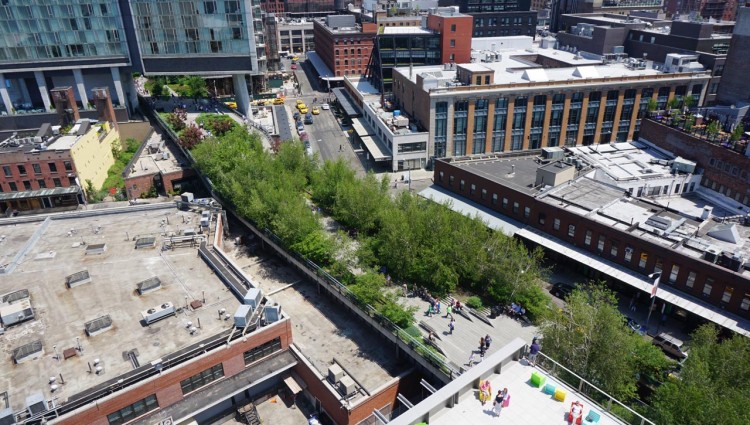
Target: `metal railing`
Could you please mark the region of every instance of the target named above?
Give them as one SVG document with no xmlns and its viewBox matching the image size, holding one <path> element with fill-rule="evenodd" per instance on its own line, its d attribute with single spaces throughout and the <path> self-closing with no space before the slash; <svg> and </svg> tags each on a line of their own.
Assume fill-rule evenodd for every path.
<svg viewBox="0 0 750 425">
<path fill-rule="evenodd" d="M 655 425 L 655 423 L 618 400 L 614 396 L 610 395 L 545 354 L 539 352 L 537 357 L 536 366 L 549 375 L 573 388 L 579 393 L 584 396 L 591 402 L 595 404 L 613 416 L 626 423 L 636 425 Z M 612 409 L 617 409 L 617 413 Z"/>
</svg>

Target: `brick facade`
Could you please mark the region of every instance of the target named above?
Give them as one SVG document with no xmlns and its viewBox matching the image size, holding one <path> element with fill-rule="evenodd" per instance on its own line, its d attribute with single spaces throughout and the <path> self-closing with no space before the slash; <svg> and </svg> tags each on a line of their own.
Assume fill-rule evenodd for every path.
<svg viewBox="0 0 750 425">
<path fill-rule="evenodd" d="M 313 25 L 313 36 L 316 52 L 328 68 L 332 71 L 334 76 L 362 75 L 366 73 L 373 47 L 375 37 L 377 33 L 377 23 L 363 23 L 361 31 L 338 31 L 332 30 L 319 20 L 314 20 Z"/>
<path fill-rule="evenodd" d="M 704 171 L 703 185 L 715 190 L 744 204 L 750 206 L 750 158 L 740 153 L 692 136 L 677 129 L 645 118 L 642 122 L 642 138 L 674 154 L 696 162 Z"/>
<path fill-rule="evenodd" d="M 435 184 L 488 208 L 519 221 L 570 244 L 590 252 L 592 256 L 599 256 L 638 273 L 644 278 L 653 271 L 658 259 L 662 264 L 662 270 L 668 276 L 674 264 L 680 268 L 674 283 L 665 278 L 663 282 L 695 298 L 744 318 L 750 318 L 750 311 L 741 309 L 742 300 L 750 297 L 750 280 L 737 273 L 700 259 L 673 251 L 667 251 L 664 246 L 640 238 L 635 234 L 614 229 L 603 224 L 537 199 L 532 195 L 517 191 L 452 164 L 444 159 L 436 162 L 434 177 Z M 600 235 L 605 238 L 605 249 L 599 253 L 596 243 L 585 245 L 586 231 L 592 231 L 591 240 L 597 241 Z M 726 288 L 732 288 L 732 295 L 728 303 L 721 302 Z M 644 253 L 648 258 L 644 268 L 639 267 L 638 260 Z M 696 274 L 691 288 L 687 285 L 688 276 L 692 272 Z M 705 283 L 710 283 L 712 288 L 709 294 L 703 294 Z M 632 253 L 631 261 L 626 261 L 626 248 L 630 248 Z M 610 255 L 613 243 L 619 247 L 615 256 Z M 574 226 L 574 236 L 568 236 L 569 225 Z M 531 212 L 528 217 L 524 217 L 524 210 L 528 206 Z M 514 201 L 518 203 L 517 213 L 513 212 Z M 503 208 L 504 199 L 508 199 L 507 209 Z M 493 194 L 498 196 L 497 202 L 493 203 Z M 476 187 L 472 194 L 470 188 L 472 184 Z M 555 230 L 556 219 L 560 223 Z M 485 189 L 486 196 L 481 198 Z M 460 182 L 464 182 L 462 191 Z"/>
<path fill-rule="evenodd" d="M 225 379 L 245 370 L 243 353 L 272 340 L 280 337 L 282 350 L 287 350 L 292 342 L 292 327 L 289 318 L 270 327 L 263 328 L 241 340 L 236 341 L 228 347 L 215 349 L 207 355 L 167 370 L 157 377 L 151 378 L 111 397 L 99 400 L 87 408 L 82 408 L 59 420 L 58 425 L 78 425 L 82 424 L 101 425 L 108 425 L 107 415 L 117 411 L 150 395 L 155 394 L 161 408 L 171 405 L 183 399 L 180 383 L 181 381 L 220 363 L 223 363 Z"/>
<path fill-rule="evenodd" d="M 471 60 L 471 43 L 473 27 L 473 18 L 467 15 L 451 16 L 429 14 L 427 18 L 427 28 L 439 33 L 441 38 L 441 56 L 446 63 L 450 62 L 459 63 L 469 63 Z"/>
</svg>

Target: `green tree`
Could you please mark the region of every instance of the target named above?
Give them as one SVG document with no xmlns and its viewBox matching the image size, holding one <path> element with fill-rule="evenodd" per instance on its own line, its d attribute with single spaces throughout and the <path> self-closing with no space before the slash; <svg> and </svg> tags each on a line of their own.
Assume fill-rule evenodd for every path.
<svg viewBox="0 0 750 425">
<path fill-rule="evenodd" d="M 208 92 L 206 82 L 202 77 L 196 76 L 191 76 L 183 80 L 183 84 L 187 86 L 188 90 L 187 92 L 188 96 L 195 99 L 208 97 Z"/>
<path fill-rule="evenodd" d="M 150 86 L 149 93 L 150 91 L 151 96 L 157 98 L 162 96 L 165 94 L 165 90 L 164 86 L 166 82 L 163 77 L 156 77 L 153 82 Z"/>
<path fill-rule="evenodd" d="M 683 105 L 686 110 L 688 110 L 693 106 L 696 104 L 696 100 L 694 96 L 691 94 L 692 95 L 688 95 L 683 98 Z"/>
<path fill-rule="evenodd" d="M 175 133 L 178 133 L 183 130 L 186 126 L 186 114 L 183 114 L 178 111 L 170 113 L 166 115 L 166 121 L 168 125 L 172 128 Z"/>
<path fill-rule="evenodd" d="M 180 145 L 189 150 L 195 146 L 201 141 L 203 137 L 203 133 L 198 127 L 193 124 L 191 124 L 184 128 L 179 134 L 179 141 Z"/>
<path fill-rule="evenodd" d="M 658 106 L 658 102 L 653 98 L 649 98 L 647 105 L 647 109 L 649 113 L 652 113 L 657 110 Z"/>
<path fill-rule="evenodd" d="M 320 229 L 315 229 L 304 237 L 302 240 L 292 245 L 291 248 L 305 256 L 312 261 L 319 265 L 324 266 L 330 264 L 333 258 L 335 247 L 335 243 Z"/>
<path fill-rule="evenodd" d="M 689 356 L 685 361 L 678 379 L 670 379 L 658 388 L 652 399 L 652 417 L 656 423 L 664 425 L 687 425 L 710 424 L 742 425 L 750 423 L 750 412 L 747 408 L 747 403 L 750 398 L 750 339 L 736 334 L 723 342 L 719 342 L 718 330 L 712 325 L 704 325 L 693 334 Z"/>
<path fill-rule="evenodd" d="M 670 111 L 671 111 L 679 108 L 681 103 L 682 102 L 680 98 L 676 97 L 673 97 L 668 101 L 667 106 Z"/>
<path fill-rule="evenodd" d="M 333 210 L 334 217 L 346 226 L 368 233 L 374 230 L 378 222 L 383 204 L 388 202 L 387 188 L 384 179 L 380 180 L 372 173 L 368 173 L 363 179 L 352 180 L 348 182 L 340 182 L 337 187 Z"/>
<path fill-rule="evenodd" d="M 541 332 L 544 338 L 542 351 L 546 354 L 608 393 L 620 399 L 630 399 L 636 395 L 636 375 L 665 368 L 669 363 L 657 348 L 625 326 L 622 315 L 618 312 L 615 296 L 602 285 L 589 285 L 580 290 L 576 290 L 569 296 L 565 307 L 549 313 L 541 325 Z M 643 352 L 654 354 L 644 356 Z"/>
<path fill-rule="evenodd" d="M 373 306 L 380 304 L 383 299 L 382 291 L 386 284 L 385 278 L 382 274 L 372 271 L 368 271 L 356 277 L 353 285 L 349 286 L 349 288 L 357 297 L 360 301 Z"/>
<path fill-rule="evenodd" d="M 734 129 L 731 134 L 731 140 L 735 142 L 739 141 L 744 134 L 744 125 L 740 123 Z"/>
<path fill-rule="evenodd" d="M 720 128 L 718 122 L 714 120 L 709 123 L 706 127 L 706 133 L 708 137 L 710 140 L 714 140 L 719 133 L 720 132 Z"/>
</svg>

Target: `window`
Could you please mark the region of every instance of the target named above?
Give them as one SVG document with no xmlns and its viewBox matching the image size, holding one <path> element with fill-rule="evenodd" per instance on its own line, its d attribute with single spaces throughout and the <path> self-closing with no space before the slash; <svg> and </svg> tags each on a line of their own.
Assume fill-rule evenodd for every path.
<svg viewBox="0 0 750 425">
<path fill-rule="evenodd" d="M 482 189 L 481 192 L 481 199 L 486 199 L 487 191 L 486 189 Z"/>
<path fill-rule="evenodd" d="M 631 262 L 632 258 L 633 250 L 633 248 L 629 246 L 626 246 L 625 251 L 624 260 L 627 262 Z"/>
<path fill-rule="evenodd" d="M 722 302 L 725 303 L 729 303 L 732 297 L 732 296 L 734 289 L 733 287 L 726 287 L 723 293 L 722 298 Z"/>
<path fill-rule="evenodd" d="M 73 170 L 72 165 L 73 164 L 69 161 L 64 161 L 64 167 L 65 171 L 71 171 Z"/>
<path fill-rule="evenodd" d="M 524 217 L 529 219 L 531 211 L 530 207 L 524 207 Z"/>
<path fill-rule="evenodd" d="M 44 179 L 39 179 L 38 178 L 37 183 L 40 189 L 46 188 L 46 184 Z"/>
<path fill-rule="evenodd" d="M 11 177 L 12 175 L 11 167 L 9 166 L 4 166 L 2 167 L 4 172 L 5 177 Z"/>
<path fill-rule="evenodd" d="M 281 351 L 281 345 L 280 338 L 277 338 L 262 345 L 254 348 L 244 353 L 244 361 L 246 366 L 271 354 L 277 351 Z"/>
<path fill-rule="evenodd" d="M 456 32 L 457 28 L 456 24 L 452 24 L 450 28 L 451 32 Z"/>
<path fill-rule="evenodd" d="M 690 271 L 687 278 L 686 283 L 686 287 L 691 288 L 693 288 L 695 282 L 696 276 L 696 272 L 692 271 Z"/>
<path fill-rule="evenodd" d="M 642 252 L 640 255 L 639 262 L 638 266 L 641 268 L 645 268 L 648 260 L 648 253 Z"/>
<path fill-rule="evenodd" d="M 471 184 L 470 187 L 470 193 L 471 195 L 475 194 L 476 190 L 476 188 L 475 184 Z"/>
<path fill-rule="evenodd" d="M 107 418 L 110 425 L 118 425 L 123 424 L 143 415 L 146 413 L 158 408 L 158 402 L 155 395 L 151 395 L 147 397 L 121 409 L 118 411 L 108 415 Z"/>
<path fill-rule="evenodd" d="M 27 190 L 32 190 L 31 187 L 31 182 L 29 180 L 25 180 L 23 181 L 24 189 Z"/>
<path fill-rule="evenodd" d="M 677 277 L 679 273 L 679 266 L 675 264 L 675 265 L 672 266 L 669 278 L 669 282 L 671 283 L 675 283 L 677 279 Z"/>
<path fill-rule="evenodd" d="M 24 165 L 18 165 L 17 168 L 20 175 L 26 175 L 26 169 Z"/>
<path fill-rule="evenodd" d="M 604 249 L 605 241 L 605 237 L 602 235 L 600 235 L 598 239 L 597 249 L 599 253 L 602 253 Z"/>
<path fill-rule="evenodd" d="M 450 42 L 450 47 L 454 48 L 456 47 L 456 43 L 455 39 L 451 39 Z"/>
<path fill-rule="evenodd" d="M 61 182 L 62 181 L 58 178 L 53 178 L 53 181 L 54 187 L 62 187 Z"/>
<path fill-rule="evenodd" d="M 663 268 L 663 265 L 662 260 L 660 257 L 656 257 L 656 259 L 653 272 L 656 273 L 662 272 Z"/>
<path fill-rule="evenodd" d="M 587 230 L 585 234 L 585 238 L 584 242 L 587 246 L 591 245 L 592 236 L 592 232 L 591 230 Z"/>
<path fill-rule="evenodd" d="M 538 220 L 539 224 L 544 225 L 546 222 L 546 214 L 544 213 L 539 213 L 538 218 Z"/>
<path fill-rule="evenodd" d="M 195 375 L 180 382 L 183 395 L 193 391 L 210 383 L 223 377 L 224 376 L 223 365 L 220 363 Z"/>
<path fill-rule="evenodd" d="M 616 257 L 618 254 L 618 246 L 616 242 L 612 242 L 610 248 L 610 254 L 612 257 Z"/>
<path fill-rule="evenodd" d="M 519 204 L 518 202 L 514 202 L 513 205 L 513 213 L 518 214 L 520 205 Z"/>
<path fill-rule="evenodd" d="M 449 185 L 451 185 L 452 186 L 455 179 L 453 175 L 449 176 Z"/>
<path fill-rule="evenodd" d="M 502 205 L 503 209 L 507 209 L 508 203 L 509 202 L 507 198 L 503 198 L 502 203 Z"/>
<path fill-rule="evenodd" d="M 492 197 L 492 204 L 495 205 L 498 203 L 498 196 L 497 194 L 493 194 Z"/>
<path fill-rule="evenodd" d="M 51 162 L 49 164 L 48 162 L 49 171 L 52 173 L 56 173 L 57 171 L 57 167 L 55 163 Z"/>
<path fill-rule="evenodd" d="M 741 309 L 747 311 L 750 309 L 750 294 L 748 293 L 747 292 L 744 296 L 740 306 Z"/>
<path fill-rule="evenodd" d="M 462 191 L 463 191 L 465 187 L 465 182 L 462 178 L 462 180 L 460 180 L 460 184 L 459 184 L 461 192 Z"/>
<path fill-rule="evenodd" d="M 706 297 L 710 296 L 712 290 L 712 286 L 714 281 L 712 278 L 707 278 L 704 284 L 703 291 L 702 293 L 704 297 Z"/>
<path fill-rule="evenodd" d="M 17 186 L 15 182 L 8 182 L 10 191 L 14 192 L 18 191 Z"/>
<path fill-rule="evenodd" d="M 569 225 L 568 226 L 568 236 L 573 237 L 575 236 L 575 225 L 571 224 Z"/>
<path fill-rule="evenodd" d="M 444 176 L 444 172 L 442 171 L 440 171 L 439 174 L 439 181 L 443 181 Z"/>
<path fill-rule="evenodd" d="M 41 174 L 41 168 L 40 164 L 32 164 L 32 167 L 35 174 Z"/>
<path fill-rule="evenodd" d="M 555 230 L 559 230 L 560 228 L 561 222 L 560 224 L 560 219 L 556 218 L 555 218 L 553 222 L 553 227 Z"/>
</svg>

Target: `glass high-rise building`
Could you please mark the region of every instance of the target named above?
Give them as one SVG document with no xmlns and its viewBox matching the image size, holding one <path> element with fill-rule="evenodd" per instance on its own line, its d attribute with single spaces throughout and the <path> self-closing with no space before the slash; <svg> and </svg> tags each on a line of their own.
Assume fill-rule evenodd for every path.
<svg viewBox="0 0 750 425">
<path fill-rule="evenodd" d="M 82 109 L 90 108 L 90 91 L 96 87 L 109 87 L 115 105 L 123 107 L 136 104 L 137 98 L 131 75 L 136 72 L 152 75 L 172 74 L 219 75 L 233 74 L 239 103 L 248 98 L 245 75 L 261 75 L 265 70 L 265 50 L 260 0 L 0 0 L 0 115 L 16 115 L 50 111 L 52 107 L 49 90 L 55 87 L 73 87 L 76 99 Z"/>
</svg>

